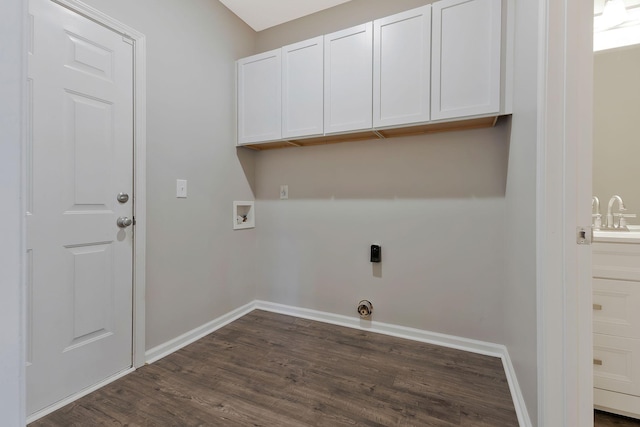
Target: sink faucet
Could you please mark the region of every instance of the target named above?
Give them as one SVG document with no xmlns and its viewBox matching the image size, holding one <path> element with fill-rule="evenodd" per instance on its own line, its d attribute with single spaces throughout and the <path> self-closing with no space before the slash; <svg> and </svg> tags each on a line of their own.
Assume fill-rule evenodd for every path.
<svg viewBox="0 0 640 427">
<path fill-rule="evenodd" d="M 613 219 L 612 209 L 613 205 L 617 199 L 619 206 L 619 210 L 622 212 L 626 210 L 622 198 L 618 195 L 614 195 L 609 201 L 608 205 L 607 216 L 607 227 L 610 228 L 615 228 L 615 225 Z"/>
<path fill-rule="evenodd" d="M 602 220 L 601 218 L 602 216 L 600 212 L 600 202 L 598 197 L 597 196 L 593 196 L 592 201 L 592 218 L 594 218 L 593 225 L 595 229 L 600 229 L 602 226 Z M 595 206 L 595 214 L 593 211 Z"/>
</svg>

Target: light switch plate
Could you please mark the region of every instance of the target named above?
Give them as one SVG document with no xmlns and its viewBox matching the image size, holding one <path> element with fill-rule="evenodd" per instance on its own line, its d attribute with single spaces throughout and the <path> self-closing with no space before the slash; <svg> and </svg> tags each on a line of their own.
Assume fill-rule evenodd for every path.
<svg viewBox="0 0 640 427">
<path fill-rule="evenodd" d="M 179 198 L 186 198 L 187 196 L 187 180 L 179 179 L 177 179 L 176 197 Z"/>
</svg>

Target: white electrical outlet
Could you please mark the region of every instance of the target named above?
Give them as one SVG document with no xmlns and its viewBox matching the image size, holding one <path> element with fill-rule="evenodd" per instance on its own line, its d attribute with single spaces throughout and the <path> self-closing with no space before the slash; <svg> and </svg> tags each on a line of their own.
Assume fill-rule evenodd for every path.
<svg viewBox="0 0 640 427">
<path fill-rule="evenodd" d="M 187 180 L 177 179 L 176 197 L 179 198 L 187 198 Z"/>
<path fill-rule="evenodd" d="M 285 200 L 289 198 L 289 194 L 288 185 L 281 185 L 280 188 L 280 198 L 281 200 Z"/>
</svg>

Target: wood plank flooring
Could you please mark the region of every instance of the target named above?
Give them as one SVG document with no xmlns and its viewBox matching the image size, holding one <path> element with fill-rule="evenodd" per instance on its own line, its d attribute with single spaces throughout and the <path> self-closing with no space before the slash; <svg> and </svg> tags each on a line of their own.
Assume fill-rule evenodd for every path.
<svg viewBox="0 0 640 427">
<path fill-rule="evenodd" d="M 640 427 L 640 420 L 621 416 L 618 415 L 596 410 L 594 413 L 594 427 Z"/>
<path fill-rule="evenodd" d="M 32 427 L 71 426 L 325 426 L 483 426 L 487 427 L 518 426 L 517 419 L 501 360 L 497 358 L 256 310 L 200 340 L 97 391 L 31 424 Z"/>
</svg>

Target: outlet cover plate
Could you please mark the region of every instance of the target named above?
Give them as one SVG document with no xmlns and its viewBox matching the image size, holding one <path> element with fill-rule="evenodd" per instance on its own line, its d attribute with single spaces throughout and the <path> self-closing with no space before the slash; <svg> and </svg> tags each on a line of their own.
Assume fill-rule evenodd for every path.
<svg viewBox="0 0 640 427">
<path fill-rule="evenodd" d="M 179 198 L 187 198 L 187 180 L 181 179 L 177 179 L 176 184 L 176 197 Z"/>
<path fill-rule="evenodd" d="M 281 200 L 285 200 L 289 198 L 289 194 L 288 185 L 281 185 L 280 188 L 280 198 Z"/>
</svg>

